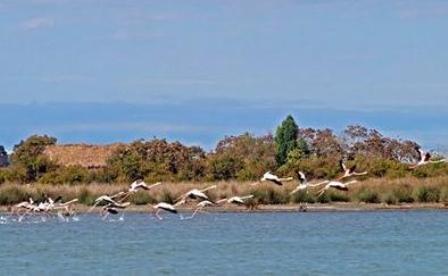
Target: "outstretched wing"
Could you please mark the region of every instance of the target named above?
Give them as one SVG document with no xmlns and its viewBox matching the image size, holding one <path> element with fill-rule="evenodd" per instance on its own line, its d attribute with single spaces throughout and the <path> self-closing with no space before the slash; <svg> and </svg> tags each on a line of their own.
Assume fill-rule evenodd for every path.
<svg viewBox="0 0 448 276">
<path fill-rule="evenodd" d="M 350 174 L 354 173 L 357 167 L 356 164 L 354 165 L 351 167 L 350 166 L 349 172 Z"/>
<path fill-rule="evenodd" d="M 282 182 L 276 179 L 268 179 L 268 181 L 270 181 L 280 186 L 284 185 L 283 184 Z"/>
<path fill-rule="evenodd" d="M 301 171 L 300 170 L 298 174 L 300 183 L 304 184 L 306 181 L 307 180 L 305 174 Z"/>
</svg>

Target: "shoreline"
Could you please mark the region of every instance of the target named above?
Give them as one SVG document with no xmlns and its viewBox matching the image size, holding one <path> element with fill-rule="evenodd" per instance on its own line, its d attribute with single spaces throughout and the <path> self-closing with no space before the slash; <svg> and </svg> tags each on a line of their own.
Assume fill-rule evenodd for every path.
<svg viewBox="0 0 448 276">
<path fill-rule="evenodd" d="M 448 204 L 442 203 L 406 203 L 394 205 L 363 203 L 327 203 L 323 204 L 317 203 L 309 204 L 305 212 L 360 212 L 383 211 L 404 211 L 431 210 L 448 211 Z M 303 211 L 298 204 L 284 204 L 280 205 L 260 205 L 254 209 L 250 209 L 245 207 L 233 206 L 212 207 L 203 209 L 204 212 L 211 213 L 280 213 L 303 212 Z M 149 205 L 143 205 L 137 206 L 133 205 L 120 211 L 126 213 L 152 213 L 153 211 Z M 92 207 L 79 204 L 75 206 L 76 213 L 85 213 Z M 181 213 L 189 213 L 194 212 L 195 208 L 194 206 L 189 206 L 176 209 Z M 0 212 L 4 213 L 9 211 L 10 206 L 0 206 Z M 97 207 L 91 213 L 98 213 L 101 209 L 101 207 Z"/>
</svg>

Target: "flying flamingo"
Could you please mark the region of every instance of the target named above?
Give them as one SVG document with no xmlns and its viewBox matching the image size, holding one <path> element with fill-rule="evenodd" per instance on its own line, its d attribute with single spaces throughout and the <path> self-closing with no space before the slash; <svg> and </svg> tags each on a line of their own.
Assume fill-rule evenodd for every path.
<svg viewBox="0 0 448 276">
<path fill-rule="evenodd" d="M 127 192 L 122 192 L 122 194 L 116 197 L 122 197 L 117 201 L 122 202 L 128 198 L 131 194 L 135 193 L 140 190 L 146 190 L 148 191 L 157 186 L 162 185 L 161 181 L 151 185 L 147 185 L 144 181 L 140 180 L 139 180 L 132 182 Z"/>
<path fill-rule="evenodd" d="M 299 171 L 299 184 L 291 193 L 290 191 L 290 195 L 294 194 L 300 191 L 306 190 L 307 194 L 308 192 L 307 188 L 309 187 L 313 187 L 320 186 L 329 182 L 329 180 L 314 184 L 309 184 L 305 175 L 303 172 Z"/>
<path fill-rule="evenodd" d="M 159 214 L 161 210 L 163 210 L 174 214 L 178 214 L 178 212 L 176 208 L 171 204 L 165 202 L 161 202 L 156 205 L 150 207 L 157 210 L 155 214 L 154 215 L 160 220 L 164 219 L 159 215 Z"/>
<path fill-rule="evenodd" d="M 340 180 L 354 176 L 360 176 L 367 175 L 368 173 L 367 171 L 361 172 L 356 172 L 356 165 L 350 166 L 352 167 L 347 167 L 343 161 L 342 159 L 340 162 L 340 166 L 344 172 L 344 174 L 340 177 L 337 179 Z"/>
<path fill-rule="evenodd" d="M 357 180 L 353 180 L 345 183 L 343 183 L 339 181 L 331 181 L 326 184 L 324 188 L 319 191 L 318 196 L 321 196 L 327 190 L 332 188 L 335 189 L 343 191 L 348 191 L 348 186 L 352 184 L 354 184 L 358 182 Z"/>
<path fill-rule="evenodd" d="M 254 197 L 253 195 L 249 195 L 245 196 L 234 196 L 229 198 L 218 200 L 216 203 L 218 204 L 226 202 L 227 203 L 232 204 L 241 205 L 245 204 L 245 201 Z"/>
<path fill-rule="evenodd" d="M 208 200 L 203 200 L 197 204 L 197 207 L 191 216 L 184 219 L 190 219 L 194 218 L 194 217 L 197 213 L 201 211 L 205 208 L 210 206 L 214 206 L 216 204 Z"/>
<path fill-rule="evenodd" d="M 448 160 L 446 159 L 438 160 L 436 161 L 430 160 L 432 156 L 429 152 L 426 152 L 424 151 L 419 147 L 414 148 L 418 151 L 419 155 L 419 162 L 416 164 L 410 167 L 410 169 L 415 169 L 418 167 L 423 166 L 429 164 L 439 163 L 448 162 Z"/>
<path fill-rule="evenodd" d="M 136 192 L 141 189 L 145 190 L 149 190 L 153 188 L 162 184 L 161 182 L 157 182 L 157 183 L 151 185 L 147 185 L 144 181 L 140 180 L 136 180 L 138 181 L 135 181 L 131 184 L 129 190 L 127 191 L 131 193 Z"/>
<path fill-rule="evenodd" d="M 110 214 L 115 215 L 119 213 L 119 209 L 124 209 L 130 205 L 130 202 L 124 202 L 126 203 L 121 203 L 117 204 L 113 203 L 110 203 L 102 208 L 100 215 L 101 216 L 104 221 Z"/>
<path fill-rule="evenodd" d="M 20 214 L 20 210 L 24 210 L 25 212 L 34 210 L 36 207 L 36 205 L 34 205 L 34 202 L 32 198 L 30 198 L 28 199 L 30 200 L 21 202 L 13 206 L 11 211 L 11 215 L 18 214 L 18 215 Z"/>
<path fill-rule="evenodd" d="M 300 191 L 306 191 L 307 196 L 308 194 L 308 187 L 313 187 L 320 186 L 324 184 L 326 184 L 330 181 L 324 181 L 319 183 L 313 184 L 309 184 L 305 175 L 303 172 L 299 171 L 298 177 L 299 179 L 299 184 L 291 193 L 290 191 L 290 195 L 292 195 Z M 305 202 L 305 206 L 304 209 L 301 203 L 300 206 L 299 210 L 306 211 L 306 210 L 308 206 L 308 202 Z"/>
<path fill-rule="evenodd" d="M 216 185 L 213 185 L 201 190 L 195 188 L 182 195 L 177 201 L 176 206 L 180 205 L 185 203 L 188 198 L 190 198 L 196 200 L 209 200 L 209 197 L 204 193 L 206 192 L 217 187 Z"/>
<path fill-rule="evenodd" d="M 114 198 L 116 198 L 125 194 L 124 192 L 120 192 L 116 194 L 111 196 L 105 195 L 103 195 L 95 199 L 94 205 L 89 209 L 87 213 L 89 213 L 97 206 L 102 203 L 114 204 L 118 205 L 120 204 L 119 202 L 114 200 Z"/>
<path fill-rule="evenodd" d="M 273 174 L 269 171 L 268 170 L 258 182 L 252 184 L 252 186 L 257 185 L 261 182 L 271 182 L 277 185 L 282 186 L 283 184 L 283 182 L 288 182 L 293 180 L 293 177 L 291 177 L 281 178 L 276 175 Z"/>
</svg>

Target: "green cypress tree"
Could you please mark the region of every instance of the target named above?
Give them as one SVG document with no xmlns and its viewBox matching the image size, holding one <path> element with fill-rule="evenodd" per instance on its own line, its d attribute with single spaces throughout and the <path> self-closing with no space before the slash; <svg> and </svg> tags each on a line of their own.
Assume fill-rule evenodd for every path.
<svg viewBox="0 0 448 276">
<path fill-rule="evenodd" d="M 277 129 L 275 138 L 276 150 L 276 159 L 278 166 L 284 165 L 287 161 L 288 153 L 296 148 L 297 148 L 298 129 L 298 125 L 296 123 L 294 119 L 290 114 L 281 124 Z"/>
</svg>

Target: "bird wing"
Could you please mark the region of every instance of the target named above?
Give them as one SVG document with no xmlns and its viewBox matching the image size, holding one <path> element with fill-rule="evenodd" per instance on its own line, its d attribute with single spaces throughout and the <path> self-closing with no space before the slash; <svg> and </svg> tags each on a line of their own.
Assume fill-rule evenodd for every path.
<svg viewBox="0 0 448 276">
<path fill-rule="evenodd" d="M 307 179 L 306 178 L 305 174 L 301 171 L 299 171 L 298 175 L 299 173 L 299 180 L 301 183 L 305 183 Z"/>
<path fill-rule="evenodd" d="M 240 197 L 233 197 L 229 199 L 228 202 L 231 203 L 235 203 L 244 204 L 244 202 L 242 198 Z"/>
<path fill-rule="evenodd" d="M 327 184 L 331 181 L 328 180 L 325 180 L 325 181 L 313 184 L 308 184 L 308 186 L 313 187 L 320 186 L 326 184 Z"/>
<path fill-rule="evenodd" d="M 424 152 L 420 147 L 415 147 L 416 152 L 417 150 L 419 160 L 422 160 L 425 153 Z"/>
<path fill-rule="evenodd" d="M 356 164 L 354 165 L 353 166 L 349 168 L 349 172 L 350 174 L 354 173 L 357 167 Z"/>
<path fill-rule="evenodd" d="M 151 189 L 157 186 L 162 185 L 162 182 L 158 182 L 154 184 L 148 186 L 149 189 Z"/>
<path fill-rule="evenodd" d="M 283 183 L 277 179 L 266 179 L 269 181 L 281 186 L 283 185 Z"/>
<path fill-rule="evenodd" d="M 216 204 L 218 204 L 228 201 L 228 200 L 229 199 L 226 198 L 216 201 Z"/>
</svg>

